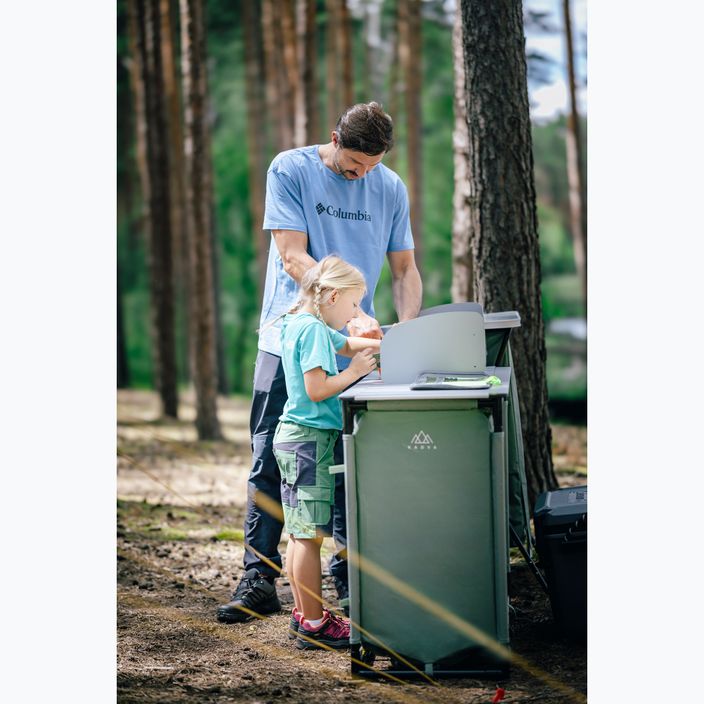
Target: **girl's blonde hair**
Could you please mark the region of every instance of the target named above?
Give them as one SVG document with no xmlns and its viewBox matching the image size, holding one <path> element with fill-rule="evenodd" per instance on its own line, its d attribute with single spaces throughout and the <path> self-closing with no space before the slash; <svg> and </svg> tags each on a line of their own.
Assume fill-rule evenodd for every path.
<svg viewBox="0 0 704 704">
<path fill-rule="evenodd" d="M 320 305 L 328 301 L 333 290 L 343 291 L 351 289 L 361 289 L 366 292 L 366 281 L 361 271 L 336 255 L 328 255 L 321 260 L 304 274 L 301 280 L 299 300 L 287 313 L 296 313 L 306 302 L 311 301 L 316 315 L 321 321 Z M 262 332 L 277 323 L 286 313 L 285 312 L 256 331 Z"/>
<path fill-rule="evenodd" d="M 306 302 L 312 302 L 316 316 L 321 319 L 320 305 L 328 301 L 333 290 L 343 291 L 351 289 L 361 289 L 366 292 L 366 283 L 363 275 L 357 268 L 335 255 L 328 255 L 305 273 L 301 280 L 299 300 L 288 313 L 296 312 Z"/>
</svg>

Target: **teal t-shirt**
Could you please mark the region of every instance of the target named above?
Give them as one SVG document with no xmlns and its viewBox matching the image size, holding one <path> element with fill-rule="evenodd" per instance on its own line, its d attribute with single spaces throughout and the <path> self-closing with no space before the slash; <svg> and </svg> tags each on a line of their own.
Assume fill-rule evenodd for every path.
<svg viewBox="0 0 704 704">
<path fill-rule="evenodd" d="M 311 427 L 325 429 L 342 429 L 342 419 L 341 404 L 337 395 L 320 402 L 312 402 L 305 389 L 304 373 L 320 366 L 329 376 L 338 375 L 335 352 L 343 347 L 346 341 L 345 336 L 329 327 L 313 315 L 307 313 L 287 314 L 282 320 L 281 335 L 281 354 L 288 397 L 280 420 L 292 422 Z"/>
</svg>

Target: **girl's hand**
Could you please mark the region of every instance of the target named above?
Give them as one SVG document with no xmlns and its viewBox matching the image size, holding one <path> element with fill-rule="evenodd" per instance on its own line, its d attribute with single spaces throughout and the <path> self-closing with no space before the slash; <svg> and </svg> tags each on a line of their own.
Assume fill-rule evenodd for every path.
<svg viewBox="0 0 704 704">
<path fill-rule="evenodd" d="M 356 378 L 360 378 L 375 370 L 377 367 L 376 361 L 373 355 L 374 354 L 373 349 L 367 348 L 354 355 L 348 368 L 353 372 Z"/>
</svg>

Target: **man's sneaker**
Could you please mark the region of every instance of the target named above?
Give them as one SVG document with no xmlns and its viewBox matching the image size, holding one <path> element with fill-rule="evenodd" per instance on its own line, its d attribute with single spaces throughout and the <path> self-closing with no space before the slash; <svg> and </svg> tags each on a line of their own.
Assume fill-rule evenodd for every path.
<svg viewBox="0 0 704 704">
<path fill-rule="evenodd" d="M 335 585 L 338 597 L 338 606 L 344 612 L 345 616 L 349 617 L 349 587 L 348 582 L 342 580 L 338 577 L 333 577 L 334 585 Z"/>
<path fill-rule="evenodd" d="M 217 620 L 226 623 L 235 623 L 247 621 L 253 617 L 251 612 L 261 615 L 266 615 L 279 612 L 281 608 L 274 583 L 261 574 L 254 567 L 245 573 L 235 591 L 230 602 L 217 608 Z"/>
<path fill-rule="evenodd" d="M 294 607 L 290 617 L 289 629 L 288 636 L 289 639 L 294 640 L 297 638 L 300 622 L 302 618 L 302 614 Z"/>
<path fill-rule="evenodd" d="M 339 649 L 349 647 L 350 629 L 349 623 L 324 609 L 324 620 L 317 628 L 313 628 L 304 618 L 300 621 L 298 632 L 298 636 L 295 644 L 298 649 L 308 649 L 324 647 Z"/>
</svg>

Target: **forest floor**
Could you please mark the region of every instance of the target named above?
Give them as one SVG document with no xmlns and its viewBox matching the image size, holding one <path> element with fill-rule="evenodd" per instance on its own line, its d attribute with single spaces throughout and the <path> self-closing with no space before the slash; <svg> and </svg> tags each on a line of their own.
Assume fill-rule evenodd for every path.
<svg viewBox="0 0 704 704">
<path fill-rule="evenodd" d="M 236 625 L 219 624 L 214 617 L 217 606 L 228 601 L 242 570 L 243 524 L 250 457 L 247 398 L 219 399 L 219 410 L 225 441 L 197 442 L 193 421 L 195 412 L 190 395 L 181 399 L 180 421 L 158 421 L 158 397 L 149 391 L 118 391 L 117 544 L 117 702 L 145 702 L 239 702 L 257 704 L 280 701 L 295 704 L 416 702 L 491 703 L 497 683 L 489 680 L 461 679 L 414 683 L 372 682 L 351 677 L 349 652 L 298 651 L 286 635 L 292 595 L 285 577 L 277 580 L 283 611 L 275 616 Z M 514 611 L 510 629 L 511 652 L 516 656 L 508 678 L 498 683 L 505 691 L 504 702 L 549 702 L 586 701 L 586 646 L 563 639 L 556 630 L 548 599 L 520 556 L 512 556 L 511 605 Z M 553 424 L 553 450 L 556 472 L 561 486 L 586 485 L 586 427 Z M 335 595 L 329 576 L 324 581 L 324 597 L 332 601 Z M 332 546 L 326 541 L 322 550 L 329 556 Z"/>
</svg>

